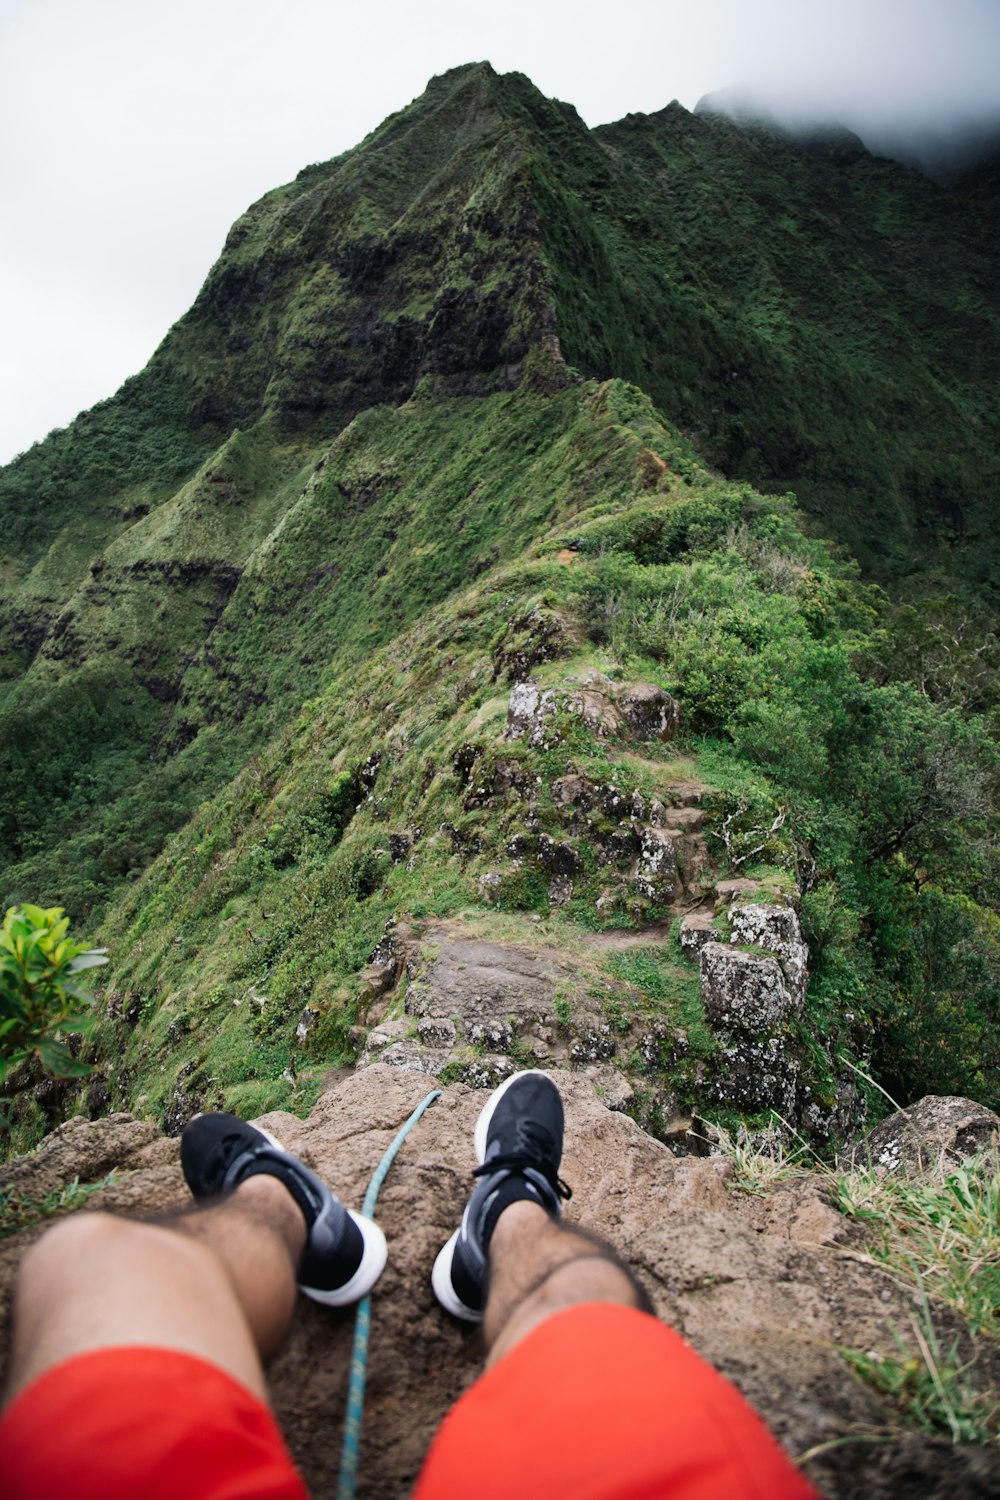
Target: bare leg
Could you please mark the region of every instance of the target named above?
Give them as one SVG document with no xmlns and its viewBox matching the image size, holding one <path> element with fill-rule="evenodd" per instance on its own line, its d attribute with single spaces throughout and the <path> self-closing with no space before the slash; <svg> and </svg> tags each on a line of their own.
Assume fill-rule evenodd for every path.
<svg viewBox="0 0 1000 1500">
<path fill-rule="evenodd" d="M 535 1327 L 556 1312 L 578 1303 L 609 1302 L 651 1311 L 647 1296 L 630 1271 L 617 1261 L 612 1252 L 589 1236 L 554 1221 L 539 1205 L 519 1200 L 504 1210 L 496 1224 L 489 1244 L 489 1285 L 483 1325 L 488 1367 L 504 1356 Z"/>
<path fill-rule="evenodd" d="M 50 1229 L 24 1256 L 15 1291 L 12 1348 L 8 1379 L 7 1400 L 48 1368 L 71 1356 L 107 1346 L 148 1345 L 177 1349 L 202 1357 L 221 1367 L 266 1401 L 262 1363 L 276 1351 L 290 1323 L 296 1295 L 296 1269 L 306 1238 L 305 1219 L 285 1187 L 274 1177 L 261 1175 L 250 1178 L 219 1204 L 185 1213 L 159 1224 L 144 1224 L 98 1213 L 74 1215 Z"/>
</svg>

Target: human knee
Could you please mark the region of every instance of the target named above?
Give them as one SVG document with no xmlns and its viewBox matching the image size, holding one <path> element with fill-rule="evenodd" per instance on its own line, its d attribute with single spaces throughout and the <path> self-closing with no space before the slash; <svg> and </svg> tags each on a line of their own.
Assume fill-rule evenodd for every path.
<svg viewBox="0 0 1000 1500">
<path fill-rule="evenodd" d="M 22 1299 L 56 1294 L 60 1288 L 74 1291 L 91 1282 L 95 1288 L 128 1271 L 129 1267 L 152 1264 L 162 1255 L 167 1255 L 179 1271 L 189 1258 L 200 1260 L 211 1253 L 200 1245 L 167 1229 L 101 1212 L 74 1214 L 50 1227 L 28 1250 L 22 1260 L 18 1275 L 17 1296 Z"/>
<path fill-rule="evenodd" d="M 64 1284 L 68 1279 L 77 1280 L 89 1265 L 105 1264 L 110 1247 L 137 1226 L 108 1214 L 95 1212 L 75 1214 L 51 1225 L 26 1252 L 21 1261 L 17 1279 L 17 1297 L 29 1297 Z"/>
</svg>

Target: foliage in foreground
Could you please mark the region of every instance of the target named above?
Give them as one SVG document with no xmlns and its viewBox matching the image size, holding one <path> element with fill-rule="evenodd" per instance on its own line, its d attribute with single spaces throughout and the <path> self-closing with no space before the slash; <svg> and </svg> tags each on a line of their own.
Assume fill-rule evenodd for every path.
<svg viewBox="0 0 1000 1500">
<path fill-rule="evenodd" d="M 66 1078 L 88 1074 L 91 1066 L 75 1057 L 66 1038 L 88 1030 L 93 1021 L 87 1012 L 92 996 L 78 985 L 76 975 L 107 962 L 105 949 L 93 949 L 68 937 L 69 923 L 61 908 L 44 909 L 28 904 L 7 909 L 0 935 L 0 1081 L 17 1065 L 33 1057 L 49 1075 Z"/>
</svg>

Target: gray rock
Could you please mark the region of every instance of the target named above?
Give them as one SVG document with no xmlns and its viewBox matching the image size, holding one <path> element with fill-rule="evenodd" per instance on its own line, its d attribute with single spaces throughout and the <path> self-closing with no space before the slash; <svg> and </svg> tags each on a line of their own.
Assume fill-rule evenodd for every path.
<svg viewBox="0 0 1000 1500">
<path fill-rule="evenodd" d="M 571 1042 L 570 1056 L 574 1066 L 584 1063 L 591 1063 L 613 1057 L 618 1047 L 610 1026 L 606 1022 L 595 1026 L 581 1029 Z"/>
<path fill-rule="evenodd" d="M 605 675 L 595 670 L 590 670 L 581 678 L 566 678 L 567 683 L 579 683 L 578 687 L 571 691 L 566 700 L 566 709 L 581 718 L 592 732 L 602 737 L 616 736 L 622 728 L 622 718 L 614 703 L 617 693 L 614 683 Z"/>
<path fill-rule="evenodd" d="M 298 1043 L 303 1043 L 315 1025 L 320 1013 L 316 1007 L 306 1006 L 301 1013 L 295 1029 L 295 1038 Z"/>
<path fill-rule="evenodd" d="M 792 907 L 768 904 L 747 903 L 733 907 L 730 913 L 730 943 L 761 948 L 774 953 L 778 958 L 797 1009 L 801 1009 L 805 999 L 807 980 L 808 947 L 803 940 L 797 914 Z"/>
<path fill-rule="evenodd" d="M 698 910 L 687 914 L 682 920 L 679 935 L 682 950 L 690 957 L 697 958 L 705 944 L 709 942 L 718 941 L 719 935 L 712 926 L 712 913 L 708 910 Z"/>
<path fill-rule="evenodd" d="M 446 1049 L 454 1047 L 456 1040 L 456 1028 L 454 1022 L 445 1017 L 424 1017 L 418 1023 L 418 1035 L 421 1042 L 428 1047 Z"/>
<path fill-rule="evenodd" d="M 381 1023 L 370 1030 L 365 1038 L 362 1053 L 359 1059 L 359 1066 L 367 1066 L 380 1060 L 381 1053 L 389 1046 L 407 1038 L 410 1034 L 412 1022 L 404 1016 Z"/>
<path fill-rule="evenodd" d="M 652 684 L 640 683 L 624 688 L 619 695 L 618 704 L 624 718 L 632 732 L 640 739 L 651 739 L 670 740 L 677 734 L 680 721 L 680 707 L 677 701 L 660 688 Z"/>
<path fill-rule="evenodd" d="M 500 1015 L 528 1021 L 551 1015 L 555 979 L 561 974 L 555 958 L 518 947 L 471 938 L 447 940 L 431 960 L 423 977 L 410 985 L 406 999 L 407 1012 L 419 1016 L 458 1015 L 470 1033 L 474 1023 L 491 1023 Z"/>
<path fill-rule="evenodd" d="M 472 1023 L 468 1029 L 469 1040 L 473 1045 L 485 1048 L 489 1053 L 500 1054 L 509 1053 L 514 1041 L 513 1029 L 504 1018 L 491 1018 L 486 1020 Z"/>
<path fill-rule="evenodd" d="M 942 1158 L 955 1164 L 1000 1141 L 1000 1117 L 985 1106 L 959 1096 L 935 1096 L 931 1095 L 881 1121 L 851 1153 L 852 1160 L 860 1164 L 869 1164 L 882 1173 L 916 1173 L 935 1166 Z"/>
<path fill-rule="evenodd" d="M 723 1040 L 712 1061 L 712 1074 L 706 1097 L 708 1102 L 746 1113 L 756 1113 L 771 1109 L 787 1121 L 794 1117 L 798 1068 L 796 1061 L 788 1055 L 780 1037 L 730 1033 Z"/>
<path fill-rule="evenodd" d="M 472 1059 L 461 1068 L 461 1081 L 474 1089 L 493 1089 L 512 1075 L 516 1066 L 510 1057 L 500 1054 L 487 1054 L 480 1058 Z"/>
<path fill-rule="evenodd" d="M 406 1071 L 423 1073 L 432 1076 L 437 1076 L 449 1060 L 448 1051 L 425 1049 L 417 1038 L 408 1038 L 394 1043 L 385 1049 L 377 1059 L 378 1063 Z"/>
<path fill-rule="evenodd" d="M 636 879 L 636 885 L 640 895 L 648 899 L 670 900 L 676 891 L 677 861 L 672 835 L 660 828 L 650 827 L 642 831 L 638 873 Z"/>
<path fill-rule="evenodd" d="M 716 942 L 708 942 L 701 949 L 701 992 L 707 1018 L 713 1025 L 732 1031 L 755 1034 L 780 1025 L 797 1008 L 795 999 L 788 989 L 781 966 L 774 958 L 747 953 Z"/>
<path fill-rule="evenodd" d="M 551 690 L 541 690 L 535 682 L 519 682 L 512 688 L 509 700 L 505 738 L 511 740 L 526 737 L 530 745 L 538 747 L 546 744 L 546 730 L 547 722 L 555 712 L 557 706 L 555 693 Z"/>
</svg>

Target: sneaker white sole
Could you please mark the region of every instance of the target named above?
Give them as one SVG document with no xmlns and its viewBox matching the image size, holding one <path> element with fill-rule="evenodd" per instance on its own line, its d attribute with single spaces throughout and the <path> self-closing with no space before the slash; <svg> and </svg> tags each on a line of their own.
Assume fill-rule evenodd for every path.
<svg viewBox="0 0 1000 1500">
<path fill-rule="evenodd" d="M 456 1296 L 451 1277 L 451 1270 L 454 1251 L 460 1232 L 460 1228 L 455 1230 L 449 1239 L 439 1252 L 435 1260 L 431 1276 L 433 1290 L 440 1305 L 451 1315 L 464 1321 L 477 1323 L 482 1321 L 483 1311 L 469 1308 Z"/>
<path fill-rule="evenodd" d="M 368 1293 L 379 1279 L 386 1265 L 388 1253 L 385 1237 L 381 1229 L 374 1221 L 347 1208 L 346 1212 L 361 1232 L 364 1244 L 362 1260 L 353 1277 L 341 1287 L 331 1290 L 323 1290 L 312 1288 L 300 1283 L 300 1290 L 311 1299 L 326 1306 L 341 1307 L 358 1301 Z"/>
<path fill-rule="evenodd" d="M 454 1252 L 461 1230 L 461 1224 L 438 1253 L 434 1263 L 431 1280 L 435 1296 L 442 1307 L 453 1316 L 467 1322 L 482 1322 L 483 1311 L 470 1308 L 459 1299 L 453 1287 L 451 1271 Z M 542 1070 L 528 1069 L 514 1074 L 492 1093 L 480 1113 L 474 1132 L 474 1150 L 478 1166 L 484 1164 L 488 1130 L 494 1111 L 507 1089 L 522 1077 L 534 1075 L 548 1077 Z"/>
<path fill-rule="evenodd" d="M 478 1166 L 484 1164 L 489 1126 L 499 1101 L 510 1087 L 523 1078 L 533 1076 L 545 1077 L 551 1081 L 549 1074 L 539 1069 L 520 1070 L 511 1076 L 492 1093 L 478 1118 L 474 1133 L 474 1148 Z"/>
</svg>

